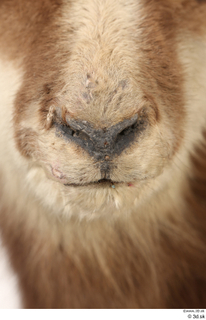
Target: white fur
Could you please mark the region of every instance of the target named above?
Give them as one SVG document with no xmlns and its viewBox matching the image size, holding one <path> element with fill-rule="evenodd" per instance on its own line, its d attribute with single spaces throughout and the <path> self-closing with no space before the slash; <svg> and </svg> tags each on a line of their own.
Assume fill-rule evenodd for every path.
<svg viewBox="0 0 206 320">
<path fill-rule="evenodd" d="M 8 254 L 6 250 L 3 246 L 0 237 L 0 309 L 15 309 L 20 308 L 22 307 L 21 302 L 21 298 L 19 290 L 18 281 L 16 274 L 13 271 L 9 262 L 9 258 Z"/>
<path fill-rule="evenodd" d="M 13 103 L 15 95 L 21 84 L 20 77 L 20 72 L 10 63 L 4 61 L 0 61 L 0 115 L 1 113 L 0 120 L 1 133 L 0 136 L 0 166 L 7 169 L 3 169 L 8 171 L 8 177 L 15 177 L 14 172 L 18 169 L 18 165 L 16 168 L 15 166 L 18 162 L 18 158 L 20 161 L 20 156 L 14 147 L 14 143 L 12 125 L 12 111 Z M 18 281 L 17 277 L 12 268 L 9 262 L 9 257 L 5 247 L 4 248 L 0 236 L 0 308 L 21 308 L 21 299 L 19 290 L 18 285 Z M 5 167 L 5 161 L 8 164 Z M 8 180 L 4 183 L 7 184 Z M 0 209 L 1 211 L 1 204 Z"/>
</svg>

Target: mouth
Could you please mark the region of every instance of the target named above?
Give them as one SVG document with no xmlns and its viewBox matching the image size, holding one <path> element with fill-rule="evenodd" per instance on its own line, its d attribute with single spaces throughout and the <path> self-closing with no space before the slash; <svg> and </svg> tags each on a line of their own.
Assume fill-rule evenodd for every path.
<svg viewBox="0 0 206 320">
<path fill-rule="evenodd" d="M 124 185 L 128 187 L 134 187 L 134 185 L 132 182 L 114 181 L 110 180 L 112 179 L 101 179 L 97 181 L 93 181 L 88 183 L 76 184 L 77 183 L 68 184 L 64 184 L 65 186 L 76 187 L 81 187 L 92 186 L 98 188 L 98 187 L 103 188 L 110 188 L 115 189 L 116 187 L 117 186 Z"/>
<path fill-rule="evenodd" d="M 104 187 L 110 187 L 114 189 L 116 185 L 119 185 L 124 183 L 122 182 L 113 181 L 110 179 L 101 179 L 97 181 L 94 181 L 87 183 L 78 184 L 74 183 L 68 184 L 68 183 L 63 185 L 66 185 L 64 186 L 81 187 L 89 186 Z"/>
</svg>

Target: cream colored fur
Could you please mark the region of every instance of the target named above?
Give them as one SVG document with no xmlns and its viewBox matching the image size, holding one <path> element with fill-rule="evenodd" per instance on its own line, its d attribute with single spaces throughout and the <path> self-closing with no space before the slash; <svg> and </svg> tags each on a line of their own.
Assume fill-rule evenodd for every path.
<svg viewBox="0 0 206 320">
<path fill-rule="evenodd" d="M 178 57 L 184 72 L 184 85 L 186 117 L 183 127 L 184 134 L 183 141 L 177 153 L 173 156 L 173 137 L 169 120 L 163 113 L 161 121 L 155 124 L 145 136 L 144 140 L 136 143 L 132 149 L 122 155 L 116 160 L 117 168 L 113 171 L 111 179 L 123 183 L 115 185 L 115 189 L 96 185 L 74 187 L 70 186 L 66 187 L 62 184 L 58 176 L 58 171 L 63 172 L 66 182 L 78 183 L 81 175 L 84 179 L 84 184 L 101 179 L 100 173 L 91 157 L 83 151 L 79 152 L 75 145 L 62 142 L 54 133 L 54 129 L 47 130 L 38 123 L 38 100 L 32 107 L 21 122 L 21 128 L 31 129 L 39 133 L 36 150 L 29 161 L 21 155 L 17 149 L 14 139 L 13 118 L 15 97 L 22 84 L 23 69 L 5 59 L 0 59 L 0 155 L 0 165 L 4 181 L 2 192 L 7 200 L 16 198 L 18 205 L 14 219 L 25 218 L 27 225 L 37 224 L 43 235 L 45 231 L 46 220 L 40 213 L 47 216 L 51 215 L 51 221 L 58 219 L 63 221 L 84 220 L 84 224 L 94 219 L 93 224 L 97 223 L 97 234 L 100 229 L 99 220 L 119 218 L 128 223 L 132 233 L 132 221 L 138 221 L 141 235 L 141 221 L 155 221 L 163 218 L 163 214 L 172 207 L 176 208 L 177 215 L 174 220 L 184 220 L 180 213 L 185 204 L 180 196 L 182 190 L 187 190 L 186 175 L 190 175 L 191 166 L 189 156 L 195 144 L 201 141 L 206 122 L 206 37 L 180 34 L 176 40 L 178 44 Z M 137 24 L 142 20 L 140 3 L 131 1 L 125 6 L 123 1 L 76 1 L 68 14 L 65 8 L 63 25 L 67 23 L 78 29 L 77 37 L 70 39 L 72 55 L 63 73 L 66 84 L 57 97 L 55 107 L 64 106 L 69 113 L 78 119 L 89 121 L 96 127 L 110 126 L 130 116 L 145 104 L 144 95 L 132 75 L 134 70 L 138 73 L 139 66 L 135 64 L 133 57 L 136 49 L 133 34 Z M 89 83 L 98 80 L 98 92 L 103 93 L 94 101 L 92 89 L 89 93 L 92 104 L 88 107 L 82 94 Z M 106 95 L 107 90 L 116 91 L 109 108 L 105 110 Z M 120 108 L 116 110 L 116 102 L 121 92 L 124 96 Z M 72 224 L 64 231 L 65 237 L 69 240 L 68 230 L 72 233 Z M 110 21 L 110 31 L 104 30 L 104 25 Z M 100 258 L 101 263 L 109 273 L 104 258 Z M 108 54 L 112 49 L 114 54 L 108 62 Z M 98 36 L 99 32 L 103 34 L 100 41 Z M 83 4 L 90 12 L 82 9 Z M 87 74 L 91 75 L 92 80 L 88 80 Z M 134 13 L 138 11 L 139 21 Z M 30 212 L 29 218 L 26 213 L 27 208 Z M 52 146 L 52 140 L 58 147 Z M 133 186 L 127 186 L 131 181 Z M 25 194 L 28 198 L 25 204 Z M 114 234 L 109 229 L 108 234 Z M 125 30 L 120 27 L 126 25 Z M 138 32 L 134 35 L 138 39 Z M 31 200 L 35 198 L 35 205 Z M 52 172 L 57 173 L 55 178 Z M 126 84 L 124 90 L 122 83 Z M 148 216 L 143 215 L 147 212 Z"/>
<path fill-rule="evenodd" d="M 16 171 L 21 170 L 22 161 L 16 149 L 13 135 L 14 135 L 12 123 L 13 102 L 15 95 L 21 84 L 21 73 L 10 63 L 1 60 L 0 63 L 0 111 L 1 115 L 0 120 L 1 133 L 0 138 L 0 165 L 4 170 L 5 175 L 12 180 L 16 175 Z M 21 300 L 18 288 L 18 280 L 9 262 L 9 255 L 6 249 L 3 245 L 0 237 L 0 308 L 2 309 L 21 308 Z M 6 178 L 5 181 L 5 189 L 7 192 L 8 199 L 16 195 L 18 191 L 15 183 L 15 187 L 12 191 L 12 186 Z M 0 211 L 2 208 L 1 203 L 0 205 Z M 15 157 L 16 161 L 12 158 Z"/>
<path fill-rule="evenodd" d="M 11 267 L 8 254 L 6 250 L 3 246 L 1 242 L 0 243 L 0 309 L 15 309 L 20 308 L 22 307 L 21 302 L 21 297 L 19 292 L 18 283 L 18 279 Z"/>
</svg>

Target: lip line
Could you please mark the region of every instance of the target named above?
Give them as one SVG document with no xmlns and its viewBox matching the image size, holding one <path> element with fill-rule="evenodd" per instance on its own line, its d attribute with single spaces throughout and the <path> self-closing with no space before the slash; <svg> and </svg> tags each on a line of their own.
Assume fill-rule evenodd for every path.
<svg viewBox="0 0 206 320">
<path fill-rule="evenodd" d="M 110 185 L 110 186 L 120 184 L 125 182 L 120 181 L 122 182 L 119 182 L 110 180 L 106 181 L 108 180 L 103 181 L 99 180 L 97 181 L 95 181 L 82 184 L 77 184 L 73 183 L 69 184 L 68 183 L 63 185 L 67 186 L 80 187 L 82 187 L 91 185 L 95 185 L 99 186 L 97 185 L 101 186 Z M 102 180 L 104 180 L 103 178 Z"/>
</svg>

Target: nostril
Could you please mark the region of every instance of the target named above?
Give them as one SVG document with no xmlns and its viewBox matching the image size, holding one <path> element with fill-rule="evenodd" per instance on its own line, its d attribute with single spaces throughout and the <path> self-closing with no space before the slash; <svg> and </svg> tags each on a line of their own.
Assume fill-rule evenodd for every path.
<svg viewBox="0 0 206 320">
<path fill-rule="evenodd" d="M 89 137 L 85 132 L 77 130 L 77 132 L 76 130 L 74 136 L 75 136 L 82 140 L 82 141 L 85 140 L 83 141 L 88 141 Z"/>
<path fill-rule="evenodd" d="M 119 135 L 124 136 L 129 135 L 130 134 L 132 130 L 130 126 L 129 128 L 127 128 L 120 132 Z"/>
<path fill-rule="evenodd" d="M 138 125 L 137 122 L 135 123 L 130 126 L 129 126 L 123 130 L 118 134 L 121 136 L 126 136 L 132 133 L 135 133 L 133 132 L 137 129 Z"/>
<path fill-rule="evenodd" d="M 73 131 L 72 129 L 72 134 L 71 135 L 75 137 L 76 135 L 76 137 L 79 136 L 79 131 Z"/>
<path fill-rule="evenodd" d="M 71 134 L 71 136 L 76 137 L 77 137 L 82 140 L 88 140 L 88 135 L 81 131 L 77 130 L 72 130 Z"/>
<path fill-rule="evenodd" d="M 59 126 L 64 134 L 65 134 L 69 136 L 74 136 L 76 132 L 71 128 L 69 126 L 60 124 Z"/>
<path fill-rule="evenodd" d="M 68 125 L 64 125 L 60 124 L 59 127 L 65 135 L 73 137 L 79 137 L 83 139 L 84 139 L 84 134 L 78 130 L 73 129 L 69 126 Z"/>
</svg>

